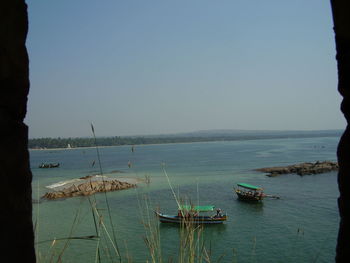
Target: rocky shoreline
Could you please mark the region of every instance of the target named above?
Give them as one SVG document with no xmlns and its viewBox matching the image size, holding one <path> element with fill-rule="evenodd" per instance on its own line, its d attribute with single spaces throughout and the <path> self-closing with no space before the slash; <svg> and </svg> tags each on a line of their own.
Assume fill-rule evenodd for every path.
<svg viewBox="0 0 350 263">
<path fill-rule="evenodd" d="M 327 161 L 318 161 L 314 163 L 310 162 L 309 162 L 292 165 L 276 167 L 269 167 L 256 169 L 256 171 L 267 173 L 267 176 L 271 177 L 278 176 L 284 174 L 296 174 L 302 176 L 306 175 L 310 175 L 324 173 L 338 170 L 338 164 L 337 162 Z"/>
<path fill-rule="evenodd" d="M 41 198 L 52 200 L 56 199 L 72 197 L 81 196 L 86 196 L 101 192 L 106 192 L 127 189 L 136 187 L 136 184 L 131 183 L 127 182 L 123 182 L 115 179 L 111 180 L 102 180 L 94 181 L 88 180 L 84 182 L 78 184 L 74 184 L 66 188 L 56 191 L 48 192 Z M 85 177 L 80 179 L 90 179 Z"/>
</svg>

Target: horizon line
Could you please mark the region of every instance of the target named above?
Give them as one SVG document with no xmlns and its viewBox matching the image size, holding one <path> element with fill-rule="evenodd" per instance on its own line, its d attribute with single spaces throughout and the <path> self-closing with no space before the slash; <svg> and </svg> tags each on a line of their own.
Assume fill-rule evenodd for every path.
<svg viewBox="0 0 350 263">
<path fill-rule="evenodd" d="M 186 132 L 164 133 L 145 134 L 129 135 L 111 135 L 97 136 L 97 138 L 123 137 L 153 137 L 160 136 L 162 137 L 167 136 L 171 136 L 173 137 L 177 135 L 183 135 L 181 136 L 187 135 L 205 133 L 211 133 L 220 132 L 224 133 L 235 132 L 305 132 L 309 133 L 316 132 L 344 132 L 345 129 L 320 129 L 304 130 L 300 129 L 296 130 L 284 130 L 278 129 L 274 130 L 274 129 L 269 130 L 265 129 L 258 130 L 250 129 L 208 129 L 204 130 L 198 130 Z M 88 138 L 93 137 L 92 135 L 90 136 L 83 136 L 61 137 L 60 136 L 54 137 L 30 137 L 28 138 L 29 140 L 46 138 L 66 139 L 81 138 Z"/>
</svg>

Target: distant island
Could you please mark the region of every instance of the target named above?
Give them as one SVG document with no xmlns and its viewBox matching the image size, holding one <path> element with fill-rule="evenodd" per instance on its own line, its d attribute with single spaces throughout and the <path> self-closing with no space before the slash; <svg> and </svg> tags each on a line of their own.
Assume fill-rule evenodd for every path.
<svg viewBox="0 0 350 263">
<path fill-rule="evenodd" d="M 173 143 L 209 142 L 218 141 L 233 141 L 246 140 L 269 139 L 302 138 L 325 137 L 340 137 L 343 131 L 341 130 L 328 130 L 306 131 L 263 131 L 241 130 L 210 130 L 206 131 L 200 131 L 188 133 L 184 133 L 161 135 L 128 136 L 97 137 L 96 144 L 94 138 L 37 138 L 29 139 L 28 145 L 30 149 L 42 149 L 65 148 L 91 147 L 98 146 L 111 146 L 134 145 L 160 144 Z"/>
</svg>

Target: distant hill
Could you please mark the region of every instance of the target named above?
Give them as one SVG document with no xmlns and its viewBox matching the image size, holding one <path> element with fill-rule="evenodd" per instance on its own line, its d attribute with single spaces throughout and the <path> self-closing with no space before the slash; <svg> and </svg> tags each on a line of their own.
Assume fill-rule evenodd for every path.
<svg viewBox="0 0 350 263">
<path fill-rule="evenodd" d="M 130 136 L 100 137 L 96 139 L 96 141 L 98 146 L 109 146 L 132 145 L 153 144 L 176 143 L 204 142 L 215 141 L 229 141 L 240 140 L 267 139 L 290 138 L 328 137 L 340 137 L 343 131 L 341 130 L 327 130 L 305 131 L 274 131 L 262 130 L 258 131 L 248 130 L 205 130 L 194 132 L 160 135 Z M 68 148 L 83 147 L 91 147 L 95 146 L 95 142 L 93 138 L 39 138 L 35 139 L 29 139 L 29 148 L 34 149 Z"/>
<path fill-rule="evenodd" d="M 246 130 L 224 129 L 216 129 L 214 130 L 202 130 L 190 132 L 183 133 L 165 134 L 154 135 L 132 136 L 124 136 L 127 137 L 139 137 L 152 138 L 157 137 L 161 138 L 170 137 L 210 137 L 208 138 L 217 137 L 231 137 L 254 136 L 275 136 L 279 137 L 281 136 L 285 137 L 292 136 L 292 137 L 299 136 L 303 136 L 301 137 L 308 136 L 314 137 L 323 136 L 340 136 L 344 130 L 307 130 L 309 131 L 301 130 L 292 130 L 294 131 L 286 130 Z"/>
</svg>

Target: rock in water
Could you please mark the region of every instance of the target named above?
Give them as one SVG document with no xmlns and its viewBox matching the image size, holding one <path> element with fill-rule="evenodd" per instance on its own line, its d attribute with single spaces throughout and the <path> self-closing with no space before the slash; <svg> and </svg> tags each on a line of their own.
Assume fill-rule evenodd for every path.
<svg viewBox="0 0 350 263">
<path fill-rule="evenodd" d="M 326 161 L 320 162 L 318 161 L 314 163 L 309 162 L 292 165 L 287 166 L 273 167 L 269 167 L 257 169 L 255 170 L 258 171 L 268 173 L 267 176 L 274 177 L 272 176 L 277 176 L 283 174 L 289 174 L 294 173 L 300 175 L 300 176 L 324 173 L 338 170 L 338 162 Z"/>
<path fill-rule="evenodd" d="M 71 197 L 80 196 L 85 196 L 100 192 L 104 192 L 120 190 L 136 187 L 136 184 L 132 184 L 127 182 L 123 182 L 116 180 L 109 180 L 107 181 L 89 181 L 76 185 L 74 184 L 67 188 L 65 188 L 59 191 L 48 192 L 41 198 L 51 199 L 55 199 Z"/>
</svg>

